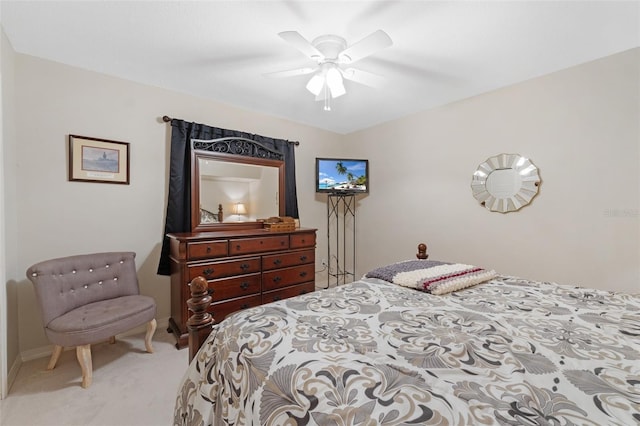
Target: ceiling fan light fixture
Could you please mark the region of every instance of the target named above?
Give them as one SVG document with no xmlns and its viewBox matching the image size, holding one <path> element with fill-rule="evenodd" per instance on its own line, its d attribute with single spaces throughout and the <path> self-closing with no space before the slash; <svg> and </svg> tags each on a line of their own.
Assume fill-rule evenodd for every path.
<svg viewBox="0 0 640 426">
<path fill-rule="evenodd" d="M 326 78 L 326 83 L 330 91 L 333 98 L 336 98 L 345 94 L 346 92 L 341 74 L 335 65 L 327 69 Z"/>
<path fill-rule="evenodd" d="M 345 94 L 346 94 L 346 91 L 343 85 L 341 83 L 340 85 L 332 88 L 330 87 L 331 96 L 332 98 L 336 98 Z"/>
<path fill-rule="evenodd" d="M 296 31 L 286 31 L 278 33 L 281 38 L 288 42 L 309 58 L 319 64 L 315 72 L 308 67 L 295 70 L 284 71 L 268 74 L 275 76 L 293 76 L 314 73 L 306 85 L 306 89 L 314 95 L 316 100 L 325 102 L 324 108 L 327 112 L 331 110 L 330 103 L 332 98 L 336 98 L 346 94 L 344 79 L 374 87 L 380 84 L 381 77 L 369 72 L 358 70 L 352 68 L 342 69 L 342 65 L 354 63 L 373 54 L 379 50 L 393 45 L 391 39 L 383 30 L 377 30 L 352 45 L 348 46 L 345 39 L 336 35 L 329 34 L 316 37 L 311 43 Z"/>
<path fill-rule="evenodd" d="M 327 96 L 324 91 L 328 91 L 331 97 L 335 98 L 344 95 L 346 91 L 341 73 L 335 64 L 324 64 L 321 70 L 315 74 L 313 76 L 308 82 L 305 88 L 321 100 L 325 99 Z"/>
<path fill-rule="evenodd" d="M 321 92 L 325 83 L 325 79 L 321 72 L 315 74 L 309 81 L 306 86 L 307 90 L 316 96 L 318 96 Z"/>
</svg>

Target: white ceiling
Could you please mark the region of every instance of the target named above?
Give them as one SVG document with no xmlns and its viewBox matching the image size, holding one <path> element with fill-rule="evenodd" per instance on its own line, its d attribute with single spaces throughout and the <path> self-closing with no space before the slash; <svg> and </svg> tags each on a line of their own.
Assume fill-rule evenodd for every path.
<svg viewBox="0 0 640 426">
<path fill-rule="evenodd" d="M 348 133 L 416 112 L 472 96 L 625 50 L 640 46 L 640 2 L 634 1 L 269 1 L 61 1 L 1 0 L 0 21 L 14 49 L 19 52 L 139 82 L 270 114 L 340 133 Z M 352 44 L 378 29 L 386 31 L 394 41 L 392 46 L 358 62 L 353 66 L 387 77 L 384 87 L 374 89 L 346 81 L 347 94 L 334 100 L 330 113 L 304 87 L 310 75 L 268 80 L 263 73 L 315 65 L 277 35 L 280 31 L 296 30 L 309 40 L 324 34 L 338 34 Z"/>
</svg>

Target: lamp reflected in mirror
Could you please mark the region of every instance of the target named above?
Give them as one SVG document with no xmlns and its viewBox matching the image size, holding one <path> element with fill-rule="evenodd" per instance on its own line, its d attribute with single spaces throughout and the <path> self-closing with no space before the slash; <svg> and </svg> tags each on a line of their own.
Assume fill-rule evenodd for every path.
<svg viewBox="0 0 640 426">
<path fill-rule="evenodd" d="M 236 221 L 241 221 L 242 217 L 247 215 L 248 213 L 244 203 L 235 203 L 233 206 L 232 210 L 232 214 L 236 216 Z"/>
</svg>

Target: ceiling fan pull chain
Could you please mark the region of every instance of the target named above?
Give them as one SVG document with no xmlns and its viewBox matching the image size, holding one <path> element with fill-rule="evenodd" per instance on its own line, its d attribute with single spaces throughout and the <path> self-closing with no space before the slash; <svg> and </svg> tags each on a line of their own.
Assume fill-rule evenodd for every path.
<svg viewBox="0 0 640 426">
<path fill-rule="evenodd" d="M 327 84 L 325 82 L 324 89 L 325 94 L 324 92 L 325 97 L 324 102 L 324 111 L 331 111 L 330 103 L 331 95 L 329 92 L 329 89 Z"/>
</svg>

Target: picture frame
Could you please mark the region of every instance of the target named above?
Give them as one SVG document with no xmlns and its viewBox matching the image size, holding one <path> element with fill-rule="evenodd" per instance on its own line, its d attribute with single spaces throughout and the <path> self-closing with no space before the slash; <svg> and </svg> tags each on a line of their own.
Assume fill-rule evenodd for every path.
<svg viewBox="0 0 640 426">
<path fill-rule="evenodd" d="M 69 181 L 77 181 L 103 183 L 130 184 L 130 143 L 69 134 Z"/>
</svg>

